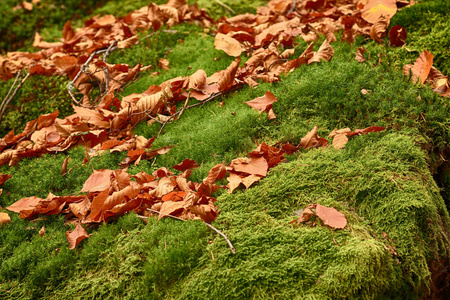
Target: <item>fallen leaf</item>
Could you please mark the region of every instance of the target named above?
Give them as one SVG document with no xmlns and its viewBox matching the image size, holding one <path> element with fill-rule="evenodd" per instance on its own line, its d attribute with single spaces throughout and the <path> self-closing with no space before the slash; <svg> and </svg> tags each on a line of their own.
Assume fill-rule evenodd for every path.
<svg viewBox="0 0 450 300">
<path fill-rule="evenodd" d="M 241 52 L 242 52 L 241 45 L 237 40 L 227 35 L 225 35 L 221 33 L 217 33 L 215 37 L 215 43 L 214 45 L 216 49 L 224 51 L 224 52 L 230 56 L 236 57 L 240 56 Z"/>
<path fill-rule="evenodd" d="M 6 213 L 0 212 L 0 225 L 8 224 L 9 223 L 10 225 L 11 221 L 10 216 Z"/>
<path fill-rule="evenodd" d="M 390 40 L 390 44 L 396 47 L 400 47 L 404 45 L 407 37 L 407 33 L 405 28 L 404 28 L 399 25 L 395 25 L 390 29 L 389 34 Z"/>
<path fill-rule="evenodd" d="M 259 111 L 259 113 L 265 112 L 269 113 L 270 112 L 272 108 L 272 104 L 278 100 L 270 91 L 266 91 L 266 92 L 263 97 L 258 97 L 252 100 L 246 102 L 246 104 L 255 109 Z M 275 115 L 271 116 L 269 114 L 269 120 L 272 119 L 276 119 Z"/>
<path fill-rule="evenodd" d="M 161 69 L 165 70 L 169 70 L 170 69 L 169 66 L 169 61 L 167 59 L 163 58 L 159 60 L 158 65 Z"/>
<path fill-rule="evenodd" d="M 328 146 L 328 142 L 326 139 L 319 137 L 317 133 L 318 129 L 318 126 L 316 126 L 302 138 L 299 146 L 305 149 L 322 147 L 326 147 Z"/>
<path fill-rule="evenodd" d="M 328 61 L 332 58 L 334 54 L 334 50 L 330 44 L 327 40 L 325 40 L 320 47 L 317 52 L 315 52 L 313 57 L 309 60 L 308 59 L 308 64 L 310 64 L 314 62 Z"/>
<path fill-rule="evenodd" d="M 227 170 L 223 162 L 222 164 L 218 164 L 213 167 L 209 172 L 207 178 L 206 178 L 202 181 L 211 184 L 215 183 L 218 180 L 225 178 Z"/>
<path fill-rule="evenodd" d="M 422 84 L 425 82 L 430 72 L 431 68 L 433 64 L 433 56 L 429 51 L 425 50 L 424 50 L 414 64 L 411 70 L 413 78 L 413 81 L 417 82 L 418 81 Z"/>
<path fill-rule="evenodd" d="M 235 171 L 250 174 L 257 175 L 265 177 L 267 174 L 268 168 L 268 164 L 265 158 L 263 157 L 258 157 L 260 158 L 240 159 L 236 159 L 231 162 L 230 165 Z"/>
<path fill-rule="evenodd" d="M 332 228 L 339 229 L 343 229 L 347 225 L 347 221 L 344 214 L 343 214 L 339 212 L 334 208 L 330 207 L 326 207 L 319 204 L 317 204 L 316 207 L 316 214 L 322 221 L 325 225 L 327 225 Z"/>
<path fill-rule="evenodd" d="M 361 17 L 365 20 L 373 24 L 377 22 L 381 16 L 385 16 L 389 20 L 394 16 L 397 10 L 396 0 L 368 0 L 361 12 Z"/>
<path fill-rule="evenodd" d="M 230 66 L 225 69 L 217 83 L 219 87 L 219 91 L 224 91 L 230 88 L 234 83 L 236 73 L 239 67 L 239 64 L 241 60 L 239 56 L 237 59 L 230 64 Z"/>
<path fill-rule="evenodd" d="M 61 168 L 61 175 L 64 176 L 66 175 L 67 171 L 67 167 L 68 161 L 70 157 L 71 156 L 67 156 L 64 160 Z"/>
<path fill-rule="evenodd" d="M 46 232 L 45 227 L 46 226 L 42 226 L 40 230 L 39 231 L 39 236 L 42 237 L 44 236 Z"/>
<path fill-rule="evenodd" d="M 199 166 L 197 162 L 194 160 L 188 159 L 186 159 L 182 162 L 178 164 L 171 167 L 182 172 L 188 169 L 193 169 L 198 167 Z"/>
<path fill-rule="evenodd" d="M 5 182 L 6 181 L 12 177 L 12 175 L 10 174 L 0 174 L 0 186 L 4 184 Z"/>
<path fill-rule="evenodd" d="M 101 169 L 99 170 L 94 170 L 92 174 L 89 177 L 84 184 L 82 189 L 81 192 L 98 192 L 106 190 L 110 185 L 111 177 L 111 176 L 113 172 L 112 170 L 105 169 Z"/>
<path fill-rule="evenodd" d="M 381 44 L 382 42 L 381 38 L 384 36 L 389 25 L 390 19 L 383 15 L 381 15 L 379 19 L 371 26 L 370 31 L 370 36 L 376 41 Z"/>
<path fill-rule="evenodd" d="M 309 221 L 310 219 L 314 214 L 314 213 L 309 207 L 305 208 L 299 216 L 297 223 L 298 224 Z"/>
<path fill-rule="evenodd" d="M 77 224 L 76 228 L 72 231 L 68 230 L 66 233 L 66 236 L 69 243 L 69 249 L 73 250 L 80 242 L 89 236 L 83 227 L 79 224 Z"/>
</svg>

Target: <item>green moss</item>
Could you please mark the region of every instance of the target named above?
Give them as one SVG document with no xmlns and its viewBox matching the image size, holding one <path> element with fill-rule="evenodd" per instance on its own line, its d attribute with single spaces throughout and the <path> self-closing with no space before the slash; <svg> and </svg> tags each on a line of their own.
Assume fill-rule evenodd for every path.
<svg viewBox="0 0 450 300">
<path fill-rule="evenodd" d="M 406 292 L 411 297 L 423 295 L 430 284 L 430 274 L 426 262 L 431 259 L 448 259 L 449 243 L 448 236 L 444 229 L 450 225 L 448 214 L 438 190 L 426 168 L 425 154 L 414 143 L 411 137 L 395 133 L 357 137 L 349 143 L 349 148 L 342 151 L 329 150 L 313 150 L 299 156 L 297 160 L 277 167 L 258 186 L 235 195 L 222 195 L 218 202 L 222 212 L 216 222 L 229 236 L 238 251 L 235 257 L 230 254 L 224 242 L 217 240 L 209 247 L 216 259 L 211 262 L 208 254 L 202 259 L 206 265 L 191 273 L 187 280 L 180 283 L 183 288 L 181 298 L 262 298 L 269 294 L 276 298 L 310 298 L 325 299 L 348 298 L 402 298 Z M 318 224 L 312 228 L 307 225 L 289 225 L 293 212 L 311 203 L 333 206 L 346 215 L 350 225 L 344 230 L 331 230 Z M 398 255 L 392 255 L 385 247 L 394 246 Z M 383 238 L 384 231 L 392 243 Z"/>
</svg>

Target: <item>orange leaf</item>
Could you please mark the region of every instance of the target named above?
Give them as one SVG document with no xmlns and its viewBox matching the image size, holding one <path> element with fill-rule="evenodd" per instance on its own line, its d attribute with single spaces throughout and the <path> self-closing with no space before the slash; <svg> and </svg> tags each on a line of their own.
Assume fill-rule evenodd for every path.
<svg viewBox="0 0 450 300">
<path fill-rule="evenodd" d="M 198 167 L 199 166 L 197 162 L 194 160 L 188 159 L 186 159 L 182 162 L 178 164 L 171 167 L 182 172 L 188 169 L 193 169 Z"/>
<path fill-rule="evenodd" d="M 158 220 L 168 215 L 175 215 L 181 213 L 184 209 L 184 205 L 185 205 L 184 201 L 165 201 L 167 202 L 163 202 L 163 203 L 160 210 L 160 214 Z"/>
<path fill-rule="evenodd" d="M 342 229 L 347 225 L 347 221 L 344 214 L 343 214 L 339 212 L 334 208 L 330 207 L 330 208 L 317 204 L 316 208 L 316 212 L 317 216 L 321 219 L 324 224 L 327 225 L 332 228 L 338 229 Z"/>
<path fill-rule="evenodd" d="M 242 177 L 242 182 L 245 186 L 247 189 L 254 183 L 259 181 L 263 177 L 256 175 L 250 175 L 243 178 Z"/>
<path fill-rule="evenodd" d="M 73 108 L 76 114 L 83 120 L 87 123 L 91 124 L 97 127 L 98 128 L 110 128 L 110 124 L 109 121 L 105 121 L 104 119 L 105 119 L 103 115 L 99 112 L 95 110 L 77 106 L 73 106 Z"/>
<path fill-rule="evenodd" d="M 318 129 L 318 126 L 315 126 L 312 130 L 305 135 L 306 136 L 301 139 L 300 147 L 307 149 L 312 147 L 316 148 L 321 147 L 327 147 L 329 142 L 325 139 L 319 137 L 317 133 Z"/>
<path fill-rule="evenodd" d="M 90 202 L 88 197 L 85 197 L 84 200 L 78 203 L 73 203 L 69 204 L 69 207 L 73 214 L 77 217 L 81 219 L 85 217 L 91 207 L 91 202 Z"/>
<path fill-rule="evenodd" d="M 348 140 L 347 136 L 344 134 L 336 134 L 333 138 L 332 145 L 333 143 L 333 146 L 336 150 L 344 148 L 345 145 L 347 144 Z"/>
<path fill-rule="evenodd" d="M 70 230 L 66 232 L 66 236 L 69 243 L 69 249 L 75 249 L 75 248 L 81 241 L 89 236 L 83 227 L 79 224 L 78 223 L 76 227 L 71 233 Z"/>
<path fill-rule="evenodd" d="M 227 181 L 229 182 L 227 185 L 228 189 L 228 193 L 232 193 L 234 190 L 235 189 L 242 183 L 242 179 L 238 174 L 234 173 L 230 173 L 229 177 L 227 177 Z"/>
<path fill-rule="evenodd" d="M 298 219 L 297 224 L 308 221 L 314 214 L 314 212 L 308 207 L 303 210 Z"/>
<path fill-rule="evenodd" d="M 239 56 L 237 59 L 230 64 L 230 66 L 225 69 L 222 74 L 220 79 L 218 81 L 219 91 L 224 91 L 230 88 L 234 83 L 235 76 L 237 71 L 239 67 L 239 64 L 241 60 Z"/>
<path fill-rule="evenodd" d="M 198 89 L 202 87 L 206 82 L 207 75 L 205 71 L 203 69 L 199 69 L 193 74 L 189 77 L 189 82 L 188 89 Z"/>
<path fill-rule="evenodd" d="M 218 164 L 213 167 L 209 172 L 207 178 L 206 177 L 203 181 L 207 183 L 212 184 L 216 182 L 218 180 L 223 179 L 226 175 L 226 168 L 223 162 L 222 164 Z"/>
<path fill-rule="evenodd" d="M 10 174 L 0 174 L 0 186 L 4 184 L 6 180 L 10 179 L 13 176 Z"/>
<path fill-rule="evenodd" d="M 6 213 L 0 212 L 0 225 L 5 225 L 3 224 L 11 223 L 11 221 L 10 216 Z"/>
<path fill-rule="evenodd" d="M 268 164 L 265 158 L 263 157 L 258 157 L 260 158 L 240 159 L 236 159 L 231 162 L 230 166 L 234 168 L 237 172 L 241 172 L 249 174 L 258 175 L 263 177 L 267 175 L 268 168 Z"/>
<path fill-rule="evenodd" d="M 170 64 L 168 60 L 164 58 L 163 58 L 159 60 L 158 65 L 161 69 L 165 70 L 169 70 L 170 69 L 169 64 Z"/>
<path fill-rule="evenodd" d="M 230 56 L 236 57 L 240 56 L 241 52 L 242 52 L 241 45 L 237 40 L 227 35 L 225 35 L 221 33 L 217 33 L 215 37 L 215 48 L 219 50 L 223 50 L 224 52 Z"/>
<path fill-rule="evenodd" d="M 370 31 L 370 36 L 376 41 L 381 44 L 382 42 L 381 37 L 385 34 L 390 22 L 390 19 L 383 15 L 371 26 Z"/>
<path fill-rule="evenodd" d="M 430 72 L 431 68 L 433 64 L 433 56 L 429 51 L 425 50 L 424 50 L 416 61 L 412 67 L 411 72 L 412 70 L 413 79 L 416 83 L 418 81 L 423 84 L 426 80 Z"/>
<path fill-rule="evenodd" d="M 310 64 L 314 62 L 328 61 L 332 58 L 334 54 L 334 50 L 330 44 L 327 40 L 325 40 L 320 47 L 317 52 L 315 52 L 313 57 L 308 61 L 308 64 Z"/>
<path fill-rule="evenodd" d="M 134 45 L 139 41 L 139 39 L 137 35 L 135 35 L 129 38 L 124 40 L 117 43 L 117 47 L 120 49 L 130 48 Z"/>
<path fill-rule="evenodd" d="M 44 199 L 33 196 L 31 197 L 23 198 L 17 201 L 11 205 L 5 208 L 7 209 L 14 212 L 18 213 L 22 213 L 22 211 L 33 211 L 40 201 Z"/>
<path fill-rule="evenodd" d="M 365 20 L 373 24 L 375 24 L 382 15 L 383 15 L 389 20 L 394 16 L 397 10 L 396 0 L 368 0 L 361 12 L 361 17 Z"/>
<path fill-rule="evenodd" d="M 217 217 L 217 212 L 214 206 L 206 204 L 201 204 L 199 205 L 193 205 L 190 209 L 191 212 L 198 216 L 204 221 L 208 223 L 210 223 L 216 219 Z"/>
<path fill-rule="evenodd" d="M 102 169 L 100 170 L 94 170 L 92 174 L 89 177 L 84 184 L 82 189 L 81 192 L 97 192 L 106 190 L 110 185 L 111 179 L 110 179 L 113 172 L 114 171 L 106 169 Z"/>
<path fill-rule="evenodd" d="M 257 110 L 261 113 L 264 111 L 269 113 L 271 111 L 273 103 L 279 100 L 269 91 L 265 91 L 267 92 L 262 97 L 258 97 L 252 100 L 246 102 L 249 106 Z M 274 115 L 273 116 L 269 116 L 269 119 L 272 119 L 277 118 Z"/>
</svg>

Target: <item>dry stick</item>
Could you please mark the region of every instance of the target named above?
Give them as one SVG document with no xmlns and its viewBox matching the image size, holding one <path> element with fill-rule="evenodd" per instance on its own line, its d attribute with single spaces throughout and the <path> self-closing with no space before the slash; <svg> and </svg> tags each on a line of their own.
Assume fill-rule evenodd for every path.
<svg viewBox="0 0 450 300">
<path fill-rule="evenodd" d="M 216 0 L 214 1 L 223 7 L 230 12 L 234 14 L 236 14 L 236 12 L 230 7 L 224 3 L 219 0 Z"/>
<path fill-rule="evenodd" d="M 292 6 L 288 12 L 287 15 L 288 15 L 294 11 L 296 7 L 296 0 L 293 0 L 293 2 Z"/>
<path fill-rule="evenodd" d="M 79 71 L 73 80 L 68 83 L 67 86 L 68 91 L 72 99 L 76 104 L 81 105 L 80 101 L 76 100 L 72 92 L 73 91 L 75 87 L 74 85 L 75 83 L 81 75 L 82 73 L 86 73 L 86 68 L 95 56 L 98 55 L 105 53 L 110 53 L 118 48 L 119 47 L 115 46 L 111 47 L 111 45 L 114 45 L 116 41 L 115 41 L 106 49 L 99 50 L 97 51 L 92 53 L 83 65 L 81 66 Z"/>
<path fill-rule="evenodd" d="M 0 113 L 0 122 L 2 119 L 3 115 L 6 110 L 7 107 L 14 97 L 23 84 L 28 78 L 30 75 L 30 73 L 27 73 L 26 75 L 17 86 L 12 94 L 9 98 L 5 98 L 2 103 L 2 105 Z M 15 83 L 16 83 L 16 79 L 15 81 L 11 89 L 13 88 Z M 8 96 L 10 93 L 11 92 L 8 92 Z M 20 74 L 20 73 L 21 72 L 17 73 Z"/>
<path fill-rule="evenodd" d="M 235 249 L 231 242 L 225 234 L 210 224 L 204 221 L 203 221 L 208 227 L 212 229 L 217 233 L 221 235 L 225 240 L 229 246 L 232 253 L 235 254 Z M 152 212 L 157 213 L 161 215 L 170 217 L 178 220 L 185 221 L 187 220 L 185 220 L 175 216 L 163 214 L 159 211 L 147 208 L 147 210 Z M 149 217 L 139 216 L 138 214 L 138 217 L 143 219 Z"/>
</svg>

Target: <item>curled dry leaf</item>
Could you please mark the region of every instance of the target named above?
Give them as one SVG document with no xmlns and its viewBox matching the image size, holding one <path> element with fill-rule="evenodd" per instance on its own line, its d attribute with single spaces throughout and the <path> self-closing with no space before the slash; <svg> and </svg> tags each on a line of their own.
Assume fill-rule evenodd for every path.
<svg viewBox="0 0 450 300">
<path fill-rule="evenodd" d="M 13 176 L 10 174 L 0 174 L 0 186 L 4 184 L 6 180 L 10 179 Z"/>
<path fill-rule="evenodd" d="M 381 15 L 379 19 L 371 26 L 370 31 L 370 36 L 376 41 L 381 44 L 382 42 L 381 38 L 384 36 L 389 25 L 390 21 L 390 19 L 383 15 Z"/>
<path fill-rule="evenodd" d="M 131 37 L 122 41 L 118 42 L 117 45 L 118 48 L 121 49 L 129 48 L 136 44 L 139 40 L 138 36 L 136 35 L 135 35 Z"/>
<path fill-rule="evenodd" d="M 198 89 L 202 87 L 206 82 L 207 75 L 205 71 L 203 69 L 199 69 L 193 74 L 189 77 L 189 82 L 188 89 Z"/>
<path fill-rule="evenodd" d="M 236 73 L 239 67 L 239 64 L 241 60 L 239 56 L 235 61 L 234 61 L 225 69 L 221 75 L 220 79 L 218 81 L 219 91 L 224 91 L 230 88 L 234 83 Z"/>
<path fill-rule="evenodd" d="M 328 61 L 332 58 L 334 54 L 334 50 L 328 41 L 329 40 L 325 40 L 322 44 L 319 49 L 314 55 L 308 62 L 308 64 L 310 64 L 314 62 Z"/>
<path fill-rule="evenodd" d="M 39 231 L 39 236 L 42 237 L 44 236 L 46 232 L 45 227 L 46 226 L 42 226 L 40 230 Z"/>
<path fill-rule="evenodd" d="M 431 68 L 433 64 L 433 56 L 429 51 L 425 50 L 424 50 L 416 61 L 412 67 L 411 71 L 412 73 L 413 79 L 416 83 L 417 81 L 422 84 L 425 82 L 430 72 Z"/>
<path fill-rule="evenodd" d="M 405 28 L 404 28 L 399 25 L 395 25 L 390 29 L 389 34 L 390 40 L 390 44 L 394 46 L 399 47 L 403 46 L 407 37 L 407 33 Z"/>
<path fill-rule="evenodd" d="M 298 224 L 309 221 L 310 219 L 314 214 L 314 213 L 310 208 L 306 207 L 299 216 L 297 223 Z"/>
<path fill-rule="evenodd" d="M 169 70 L 170 68 L 169 69 L 169 64 L 170 64 L 168 60 L 164 58 L 163 58 L 159 60 L 158 65 L 161 69 L 165 70 Z"/>
<path fill-rule="evenodd" d="M 0 225 L 8 224 L 9 223 L 10 225 L 11 221 L 10 216 L 6 213 L 0 212 Z"/>
<path fill-rule="evenodd" d="M 299 146 L 305 149 L 313 148 L 326 147 L 328 146 L 328 142 L 326 139 L 319 137 L 317 133 L 318 129 L 318 126 L 316 126 L 302 138 Z"/>
<path fill-rule="evenodd" d="M 186 159 L 182 162 L 178 164 L 171 167 L 182 172 L 189 169 L 193 169 L 199 167 L 198 163 L 194 160 L 188 159 Z"/>
<path fill-rule="evenodd" d="M 222 163 L 214 166 L 209 172 L 207 178 L 206 178 L 202 181 L 211 184 L 215 183 L 218 180 L 225 178 L 226 174 L 226 167 L 224 163 Z"/>
<path fill-rule="evenodd" d="M 67 167 L 68 161 L 70 156 L 68 156 L 64 159 L 61 169 L 61 175 L 64 176 L 67 174 Z"/>
<path fill-rule="evenodd" d="M 66 236 L 69 243 L 69 249 L 73 250 L 80 242 L 89 236 L 84 228 L 79 224 L 77 224 L 76 228 L 72 231 L 69 230 L 66 232 Z"/>
<path fill-rule="evenodd" d="M 242 51 L 241 44 L 235 39 L 227 35 L 225 35 L 221 33 L 217 33 L 215 37 L 215 43 L 214 45 L 216 49 L 224 51 L 224 52 L 230 56 L 237 57 L 241 55 Z"/>
<path fill-rule="evenodd" d="M 111 179 L 111 175 L 113 174 L 113 170 L 104 169 L 100 169 L 102 170 L 94 170 L 92 174 L 89 177 L 84 184 L 82 189 L 81 192 L 98 192 L 106 190 L 110 185 Z"/>
</svg>

